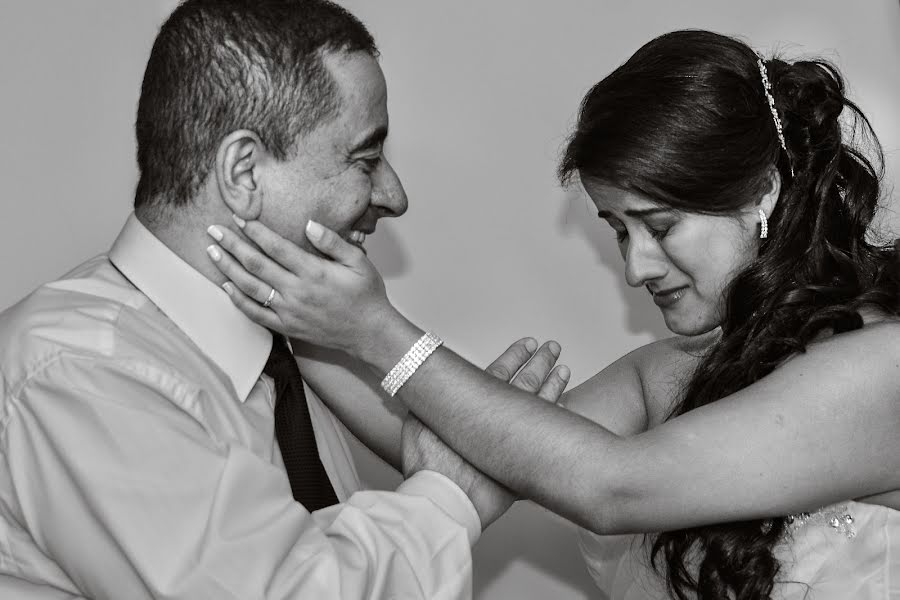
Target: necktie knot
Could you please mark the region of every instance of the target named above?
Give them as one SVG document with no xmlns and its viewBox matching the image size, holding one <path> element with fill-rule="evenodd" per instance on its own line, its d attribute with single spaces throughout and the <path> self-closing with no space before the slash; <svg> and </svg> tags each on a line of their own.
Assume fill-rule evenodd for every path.
<svg viewBox="0 0 900 600">
<path fill-rule="evenodd" d="M 285 337 L 276 332 L 272 332 L 273 336 L 273 342 L 269 357 L 264 367 L 263 372 L 271 377 L 275 379 L 288 375 L 289 370 L 296 368 L 295 360 L 288 346 Z"/>
</svg>

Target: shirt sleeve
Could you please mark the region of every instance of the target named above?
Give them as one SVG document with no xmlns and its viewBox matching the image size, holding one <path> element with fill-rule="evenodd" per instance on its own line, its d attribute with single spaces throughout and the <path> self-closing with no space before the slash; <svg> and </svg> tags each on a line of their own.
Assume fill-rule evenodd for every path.
<svg viewBox="0 0 900 600">
<path fill-rule="evenodd" d="M 179 406 L 166 398 L 171 393 L 202 393 L 176 388 L 182 385 L 136 365 L 71 359 L 34 375 L 10 400 L 2 440 L 18 510 L 36 544 L 70 577 L 81 594 L 93 599 L 245 599 L 468 598 L 471 594 L 471 546 L 480 531 L 477 513 L 453 481 L 431 472 L 422 472 L 402 484 L 397 492 L 357 492 L 345 503 L 311 514 L 293 499 L 284 472 L 236 442 L 213 437 L 202 424 Z"/>
<path fill-rule="evenodd" d="M 0 574 L 0 598 L 20 600 L 89 600 L 81 596 L 71 593 L 49 585 L 36 584 L 17 577 L 9 576 L 11 575 Z"/>
</svg>

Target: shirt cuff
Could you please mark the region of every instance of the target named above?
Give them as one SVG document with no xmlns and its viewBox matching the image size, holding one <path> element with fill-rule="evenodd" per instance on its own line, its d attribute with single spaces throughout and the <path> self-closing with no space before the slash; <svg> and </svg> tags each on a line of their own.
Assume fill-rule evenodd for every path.
<svg viewBox="0 0 900 600">
<path fill-rule="evenodd" d="M 398 487 L 396 491 L 408 495 L 425 497 L 432 501 L 455 521 L 466 528 L 470 545 L 474 545 L 478 541 L 482 529 L 480 517 L 471 501 L 458 485 L 449 478 L 435 471 L 424 470 L 417 472 Z"/>
</svg>

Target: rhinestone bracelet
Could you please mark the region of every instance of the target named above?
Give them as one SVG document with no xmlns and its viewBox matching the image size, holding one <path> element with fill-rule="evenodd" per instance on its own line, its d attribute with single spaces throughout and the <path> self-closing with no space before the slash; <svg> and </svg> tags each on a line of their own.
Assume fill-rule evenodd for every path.
<svg viewBox="0 0 900 600">
<path fill-rule="evenodd" d="M 438 336 L 432 333 L 425 333 L 410 349 L 382 380 L 381 387 L 387 392 L 390 397 L 394 396 L 397 392 L 424 362 L 443 342 Z"/>
</svg>

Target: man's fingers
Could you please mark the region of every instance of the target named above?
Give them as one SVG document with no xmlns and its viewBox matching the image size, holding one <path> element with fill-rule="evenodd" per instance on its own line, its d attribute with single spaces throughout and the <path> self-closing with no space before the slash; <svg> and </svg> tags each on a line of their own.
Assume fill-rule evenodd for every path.
<svg viewBox="0 0 900 600">
<path fill-rule="evenodd" d="M 530 359 L 537 347 L 537 341 L 532 338 L 524 338 L 515 342 L 485 369 L 487 373 L 508 383 L 512 378 L 526 362 Z"/>
<path fill-rule="evenodd" d="M 548 341 L 541 346 L 530 360 L 515 376 L 511 382 L 516 387 L 532 393 L 538 392 L 555 364 L 561 352 L 561 346 L 556 341 Z"/>
<path fill-rule="evenodd" d="M 307 238 L 322 254 L 347 267 L 355 267 L 361 258 L 365 256 L 361 249 L 347 242 L 332 230 L 310 219 L 307 224 L 306 233 Z"/>
<path fill-rule="evenodd" d="M 537 395 L 548 402 L 557 403 L 565 390 L 569 382 L 571 374 L 570 369 L 564 365 L 556 365 L 544 381 Z"/>
</svg>

